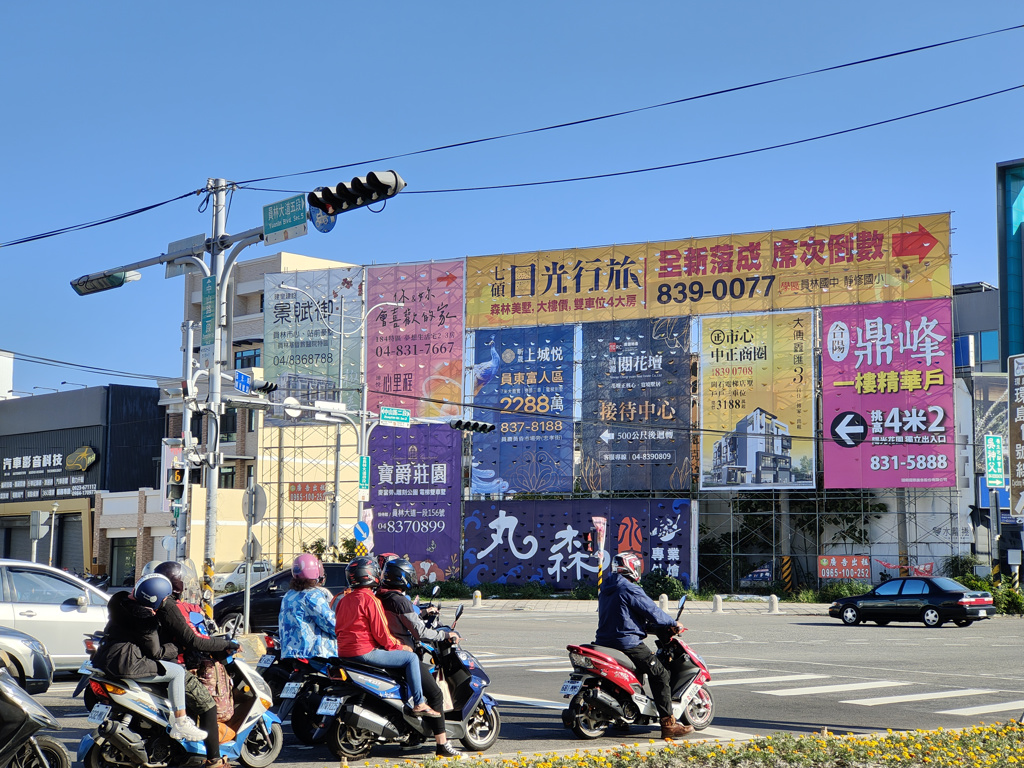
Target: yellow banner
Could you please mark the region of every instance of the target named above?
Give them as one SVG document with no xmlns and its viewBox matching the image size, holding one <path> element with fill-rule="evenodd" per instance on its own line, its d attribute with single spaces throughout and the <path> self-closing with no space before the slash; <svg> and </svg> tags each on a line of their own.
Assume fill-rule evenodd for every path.
<svg viewBox="0 0 1024 768">
<path fill-rule="evenodd" d="M 951 296 L 948 213 L 766 232 L 665 242 L 467 258 L 467 328 L 538 325 L 700 314 L 730 314 Z"/>
</svg>

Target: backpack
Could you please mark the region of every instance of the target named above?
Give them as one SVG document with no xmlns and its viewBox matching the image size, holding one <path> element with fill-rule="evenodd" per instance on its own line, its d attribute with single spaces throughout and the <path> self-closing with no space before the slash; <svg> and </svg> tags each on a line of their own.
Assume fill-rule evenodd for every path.
<svg viewBox="0 0 1024 768">
<path fill-rule="evenodd" d="M 234 714 L 232 682 L 225 665 L 221 662 L 205 659 L 199 663 L 196 675 L 213 697 L 217 710 L 217 720 L 222 723 L 231 720 Z"/>
</svg>

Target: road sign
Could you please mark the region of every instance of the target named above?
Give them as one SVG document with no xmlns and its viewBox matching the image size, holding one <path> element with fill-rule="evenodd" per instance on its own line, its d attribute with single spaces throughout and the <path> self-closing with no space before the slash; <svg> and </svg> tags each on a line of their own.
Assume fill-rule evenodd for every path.
<svg viewBox="0 0 1024 768">
<path fill-rule="evenodd" d="M 330 215 L 319 209 L 315 208 L 311 208 L 309 212 L 309 217 L 312 222 L 315 229 L 322 233 L 329 233 L 335 226 L 337 219 L 337 215 Z M 316 191 L 320 191 L 323 187 L 318 187 Z"/>
<path fill-rule="evenodd" d="M 985 438 L 985 455 L 986 481 L 989 488 L 1001 488 L 1005 486 L 1003 451 L 1002 439 L 1001 435 L 987 434 Z"/>
<path fill-rule="evenodd" d="M 370 486 L 370 456 L 366 455 L 360 455 L 359 480 L 359 501 L 366 502 L 370 500 L 369 488 Z"/>
<path fill-rule="evenodd" d="M 269 245 L 307 234 L 307 216 L 305 195 L 298 195 L 263 207 L 263 214 L 264 244 Z"/>
<path fill-rule="evenodd" d="M 868 426 L 866 421 L 860 413 L 854 412 L 842 412 L 833 419 L 831 426 L 831 435 L 836 444 L 845 448 L 854 448 L 866 439 L 868 435 Z"/>
<path fill-rule="evenodd" d="M 381 426 L 385 426 L 405 428 L 410 428 L 411 410 L 394 407 L 381 406 L 379 422 Z"/>
<path fill-rule="evenodd" d="M 257 484 L 246 489 L 243 500 L 243 509 L 246 515 L 251 517 L 250 525 L 254 525 L 260 522 L 266 514 L 267 506 L 267 496 L 263 487 Z"/>
<path fill-rule="evenodd" d="M 217 307 L 217 285 L 215 274 L 202 278 L 201 324 L 201 344 L 199 360 L 201 368 L 211 369 L 213 365 L 214 326 Z"/>
<path fill-rule="evenodd" d="M 354 535 L 357 541 L 362 542 L 367 540 L 370 532 L 368 523 L 364 522 L 359 522 L 354 527 Z"/>
<path fill-rule="evenodd" d="M 180 251 L 191 250 L 198 250 L 205 245 L 206 238 L 205 234 L 199 234 L 188 238 L 170 242 L 167 248 L 167 253 L 169 254 Z M 196 263 L 190 261 L 182 264 L 177 264 L 168 262 L 165 266 L 165 279 L 171 278 L 184 274 L 202 271 Z M 196 256 L 201 259 L 203 254 Z"/>
<path fill-rule="evenodd" d="M 252 377 L 240 371 L 236 370 L 234 376 L 234 386 L 237 391 L 243 394 L 251 394 Z"/>
</svg>

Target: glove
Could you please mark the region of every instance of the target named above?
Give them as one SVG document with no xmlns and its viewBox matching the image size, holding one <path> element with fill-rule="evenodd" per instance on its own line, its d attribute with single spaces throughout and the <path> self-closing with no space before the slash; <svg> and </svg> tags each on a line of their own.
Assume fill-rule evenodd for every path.
<svg viewBox="0 0 1024 768">
<path fill-rule="evenodd" d="M 461 640 L 461 636 L 454 630 L 447 633 L 446 639 L 453 644 L 457 644 Z"/>
<path fill-rule="evenodd" d="M 237 652 L 241 645 L 235 640 L 231 640 L 228 644 L 225 650 L 226 653 L 231 654 Z"/>
</svg>

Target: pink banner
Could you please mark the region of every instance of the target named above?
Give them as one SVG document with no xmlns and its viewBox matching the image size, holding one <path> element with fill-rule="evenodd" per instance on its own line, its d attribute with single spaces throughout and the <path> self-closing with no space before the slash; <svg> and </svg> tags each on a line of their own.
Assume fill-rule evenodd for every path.
<svg viewBox="0 0 1024 768">
<path fill-rule="evenodd" d="M 930 299 L 904 302 L 822 308 L 822 360 L 824 483 L 826 488 L 889 488 L 952 487 L 956 484 L 953 397 L 951 299 Z"/>
<path fill-rule="evenodd" d="M 397 264 L 367 267 L 367 366 L 368 404 L 371 411 L 378 411 L 382 405 L 409 409 L 413 416 L 433 417 L 460 414 L 462 398 L 464 305 L 464 261 L 451 261 L 419 264 Z"/>
</svg>

